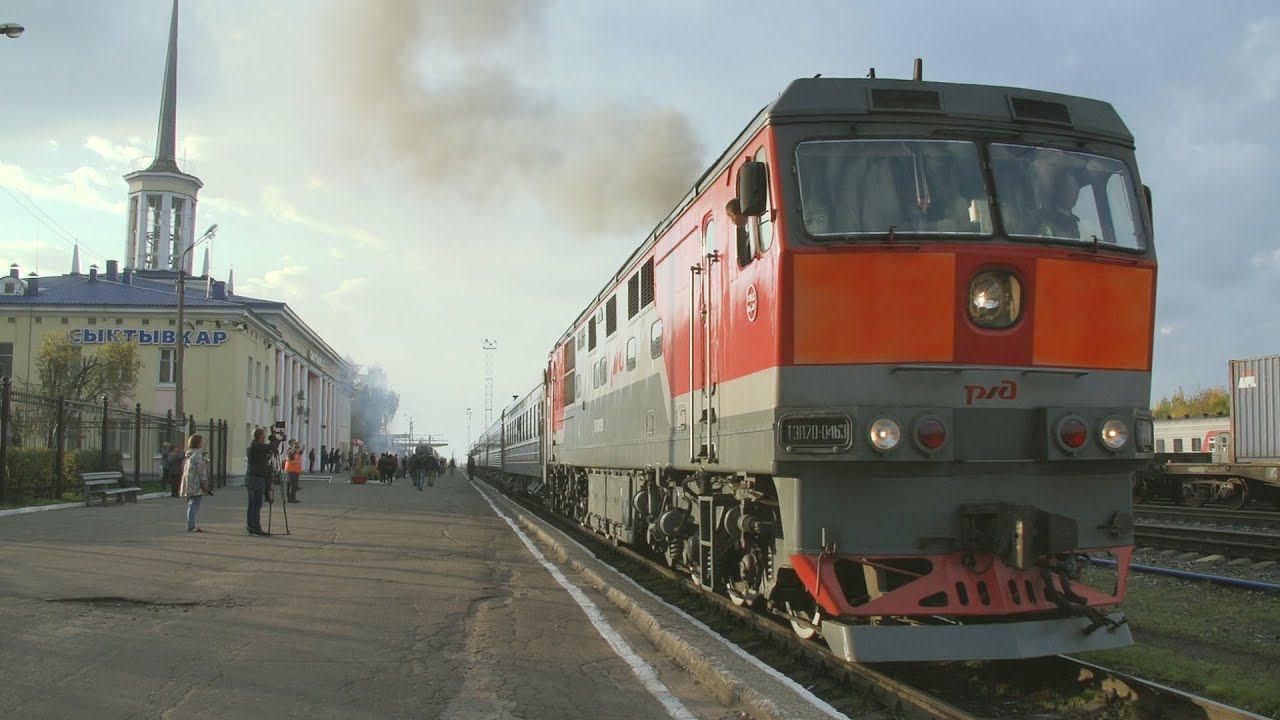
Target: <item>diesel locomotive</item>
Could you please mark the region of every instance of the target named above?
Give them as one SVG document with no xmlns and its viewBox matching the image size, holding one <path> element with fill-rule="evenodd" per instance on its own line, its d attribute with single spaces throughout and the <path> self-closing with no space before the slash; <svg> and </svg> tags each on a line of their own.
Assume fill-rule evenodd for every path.
<svg viewBox="0 0 1280 720">
<path fill-rule="evenodd" d="M 1132 136 L 1111 104 L 1091 99 L 1018 88 L 905 80 L 812 78 L 794 81 L 754 118 L 553 344 L 539 382 L 469 449 L 478 472 L 539 497 L 547 507 L 607 537 L 654 554 L 704 588 L 785 618 L 802 638 L 819 637 L 847 660 L 884 661 L 1016 658 L 1119 647 L 1132 642 L 1121 612 L 1134 536 L 1130 477 L 1151 458 L 1154 431 L 1148 410 L 1156 280 L 1150 191 L 1140 181 Z M 1104 574 L 1090 559 L 1112 559 Z"/>
</svg>

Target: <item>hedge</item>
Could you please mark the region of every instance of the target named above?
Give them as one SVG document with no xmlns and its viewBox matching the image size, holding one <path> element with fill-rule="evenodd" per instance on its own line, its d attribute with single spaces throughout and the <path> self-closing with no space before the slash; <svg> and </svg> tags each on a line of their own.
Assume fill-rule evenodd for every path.
<svg viewBox="0 0 1280 720">
<path fill-rule="evenodd" d="M 53 496 L 54 480 L 55 450 L 46 448 L 10 447 L 6 459 L 6 478 L 8 501 L 13 502 Z M 109 449 L 104 466 L 101 451 L 96 449 L 64 451 L 62 484 L 65 495 L 81 497 L 82 488 L 78 473 L 117 470 L 122 470 L 122 452 Z"/>
</svg>

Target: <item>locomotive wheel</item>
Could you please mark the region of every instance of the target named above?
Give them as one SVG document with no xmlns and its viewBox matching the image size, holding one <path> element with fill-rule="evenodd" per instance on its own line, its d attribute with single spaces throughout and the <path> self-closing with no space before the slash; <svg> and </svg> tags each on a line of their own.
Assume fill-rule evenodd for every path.
<svg viewBox="0 0 1280 720">
<path fill-rule="evenodd" d="M 1224 505 L 1230 509 L 1237 510 L 1242 508 L 1248 503 L 1248 488 L 1245 482 L 1237 478 L 1233 478 L 1227 482 L 1233 494 L 1224 501 Z"/>
</svg>

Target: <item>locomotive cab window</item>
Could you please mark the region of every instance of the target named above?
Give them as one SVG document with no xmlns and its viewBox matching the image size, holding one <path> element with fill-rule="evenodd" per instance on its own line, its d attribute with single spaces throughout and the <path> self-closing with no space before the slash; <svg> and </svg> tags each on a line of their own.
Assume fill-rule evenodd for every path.
<svg viewBox="0 0 1280 720">
<path fill-rule="evenodd" d="M 767 156 L 766 149 L 762 146 L 755 155 L 754 160 L 765 165 L 766 173 L 765 211 L 761 216 L 751 219 L 749 226 L 754 236 L 754 246 L 758 254 L 765 254 L 772 246 L 774 226 L 773 217 L 772 192 L 769 190 Z"/>
<path fill-rule="evenodd" d="M 1086 153 L 1017 145 L 993 144 L 990 148 L 992 168 L 1001 213 L 1009 235 L 1015 238 L 1077 241 L 1135 250 L 1142 250 L 1147 243 L 1138 216 L 1134 183 L 1126 165 L 1119 160 Z"/>
<path fill-rule="evenodd" d="M 626 344 L 626 370 L 629 371 L 635 370 L 637 363 L 637 356 L 638 342 L 635 337 L 630 337 Z"/>
<path fill-rule="evenodd" d="M 895 235 L 959 235 L 986 236 L 992 232 L 990 204 L 983 177 L 977 144 L 966 141 L 904 140 L 825 140 L 801 142 L 795 149 L 800 189 L 802 217 L 805 229 L 816 238 L 870 237 Z"/>
<path fill-rule="evenodd" d="M 659 358 L 662 354 L 662 346 L 663 326 L 661 320 L 657 320 L 652 323 L 650 331 L 650 348 L 651 358 Z"/>
</svg>

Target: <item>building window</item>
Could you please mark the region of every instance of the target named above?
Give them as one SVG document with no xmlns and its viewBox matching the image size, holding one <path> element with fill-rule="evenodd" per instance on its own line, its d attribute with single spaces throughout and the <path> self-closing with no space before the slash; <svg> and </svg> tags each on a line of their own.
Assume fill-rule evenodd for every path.
<svg viewBox="0 0 1280 720">
<path fill-rule="evenodd" d="M 144 319 L 146 318 L 142 319 L 141 324 L 144 326 L 149 326 L 150 324 L 150 319 Z"/>
<path fill-rule="evenodd" d="M 115 324 L 118 325 L 122 325 L 124 321 L 120 318 L 116 318 L 118 319 L 115 319 Z"/>
<path fill-rule="evenodd" d="M 93 317 L 89 317 L 86 322 L 90 325 L 96 325 L 97 323 L 97 318 Z"/>
<path fill-rule="evenodd" d="M 34 318 L 34 322 L 37 324 L 42 324 L 43 320 L 43 318 L 38 316 Z"/>
<path fill-rule="evenodd" d="M 12 377 L 13 363 L 13 343 L 0 343 L 0 377 Z"/>
<path fill-rule="evenodd" d="M 1156 453 L 1165 453 L 1165 439 L 1156 439 Z"/>
<path fill-rule="evenodd" d="M 61 317 L 63 318 L 60 318 L 61 322 L 61 324 L 65 325 L 69 324 L 69 318 L 65 317 Z"/>
<path fill-rule="evenodd" d="M 636 337 L 632 337 L 628 339 L 626 346 L 626 370 L 629 371 L 635 370 L 637 363 L 637 355 L 638 343 Z"/>
<path fill-rule="evenodd" d="M 175 382 L 175 350 L 171 348 L 161 348 L 159 351 L 160 355 L 159 372 L 158 382 L 162 384 L 171 384 Z"/>
</svg>

